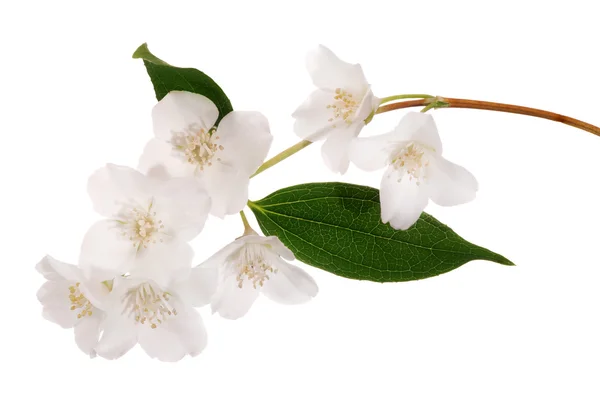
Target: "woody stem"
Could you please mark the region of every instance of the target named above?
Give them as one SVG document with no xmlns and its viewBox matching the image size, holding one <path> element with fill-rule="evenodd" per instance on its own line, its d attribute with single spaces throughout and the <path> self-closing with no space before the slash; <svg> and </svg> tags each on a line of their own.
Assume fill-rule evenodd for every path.
<svg viewBox="0 0 600 412">
<path fill-rule="evenodd" d="M 591 133 L 600 136 L 600 127 L 598 127 L 574 118 L 551 112 L 538 109 L 515 105 L 475 100 L 452 98 L 439 97 L 435 99 L 442 104 L 434 108 L 464 108 L 512 113 L 547 119 L 568 125 Z M 376 114 L 380 114 L 386 112 L 405 108 L 427 106 L 432 103 L 432 99 L 418 99 L 393 103 L 379 107 Z"/>
</svg>

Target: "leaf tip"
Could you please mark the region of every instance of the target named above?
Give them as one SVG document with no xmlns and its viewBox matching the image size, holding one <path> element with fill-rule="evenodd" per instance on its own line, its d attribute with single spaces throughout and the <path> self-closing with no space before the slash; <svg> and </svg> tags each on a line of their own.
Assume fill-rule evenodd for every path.
<svg viewBox="0 0 600 412">
<path fill-rule="evenodd" d="M 134 52 L 132 56 L 133 59 L 144 58 L 144 56 L 150 53 L 148 47 L 147 43 L 144 43 L 138 47 Z"/>
<path fill-rule="evenodd" d="M 507 266 L 516 266 L 516 264 L 511 261 L 503 256 L 502 255 L 498 255 L 496 261 L 498 263 Z"/>
</svg>

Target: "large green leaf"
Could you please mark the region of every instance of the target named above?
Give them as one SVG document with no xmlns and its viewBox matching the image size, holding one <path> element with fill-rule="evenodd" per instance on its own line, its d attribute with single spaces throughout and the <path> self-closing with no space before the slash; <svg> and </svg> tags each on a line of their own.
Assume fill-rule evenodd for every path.
<svg viewBox="0 0 600 412">
<path fill-rule="evenodd" d="M 133 58 L 139 58 L 143 59 L 146 69 L 154 87 L 157 100 L 161 100 L 165 95 L 174 90 L 187 91 L 203 95 L 211 100 L 217 107 L 219 111 L 219 117 L 216 123 L 217 125 L 225 115 L 233 110 L 230 100 L 216 82 L 204 73 L 196 69 L 190 68 L 183 68 L 172 66 L 152 54 L 149 50 L 145 42 L 133 53 Z"/>
<path fill-rule="evenodd" d="M 486 260 L 506 265 L 514 265 L 509 260 L 500 255 L 468 242 L 430 215 L 423 213 L 415 225 L 406 231 L 398 231 L 381 222 L 380 214 L 379 191 L 373 188 L 342 183 L 311 183 L 280 189 L 260 201 L 248 202 L 264 234 L 278 236 L 285 245 L 292 250 L 298 259 L 308 264 L 347 278 L 380 282 L 392 282 L 416 280 L 438 275 L 452 270 L 472 260 Z"/>
</svg>

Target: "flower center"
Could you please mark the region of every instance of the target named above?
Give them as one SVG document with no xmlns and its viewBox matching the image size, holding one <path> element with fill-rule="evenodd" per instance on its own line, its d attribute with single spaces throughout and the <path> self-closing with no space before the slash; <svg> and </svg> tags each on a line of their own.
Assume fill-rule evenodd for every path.
<svg viewBox="0 0 600 412">
<path fill-rule="evenodd" d="M 92 316 L 92 306 L 88 299 L 87 299 L 79 289 L 80 283 L 78 282 L 73 285 L 69 286 L 69 299 L 71 304 L 70 309 L 72 311 L 78 310 L 77 318 L 80 319 L 86 316 Z"/>
<path fill-rule="evenodd" d="M 411 141 L 392 157 L 391 164 L 395 169 L 409 175 L 409 180 L 416 179 L 416 184 L 419 185 L 421 179 L 426 179 L 425 170 L 429 165 L 429 161 L 426 155 L 428 148 L 420 144 Z"/>
<path fill-rule="evenodd" d="M 184 157 L 186 161 L 202 170 L 206 167 L 211 166 L 213 159 L 219 150 L 224 150 L 223 146 L 217 143 L 219 136 L 214 135 L 214 129 L 207 130 L 196 124 L 191 124 L 181 132 L 173 132 L 171 142 L 175 151 Z M 221 159 L 217 157 L 216 160 L 220 161 Z"/>
<path fill-rule="evenodd" d="M 237 276 L 236 278 L 239 288 L 242 288 L 244 280 L 251 281 L 255 290 L 258 286 L 262 287 L 269 278 L 270 273 L 271 274 L 277 273 L 277 269 L 273 268 L 272 266 L 265 257 L 263 248 L 264 246 L 250 244 L 242 248 L 238 257 L 236 266 L 237 272 Z"/>
<path fill-rule="evenodd" d="M 346 124 L 350 125 L 359 106 L 359 102 L 356 101 L 352 94 L 341 88 L 336 88 L 333 104 L 329 104 L 325 107 L 333 111 L 333 116 L 327 120 L 332 123 L 335 120 L 343 120 Z M 332 127 L 336 127 L 335 123 Z"/>
<path fill-rule="evenodd" d="M 159 289 L 155 290 L 151 284 L 147 283 L 143 283 L 137 287 L 129 290 L 123 299 L 125 306 L 124 313 L 134 317 L 136 324 L 148 325 L 151 329 L 155 329 L 172 316 L 176 316 L 177 312 L 169 302 L 170 298 L 170 294 Z"/>
<path fill-rule="evenodd" d="M 163 243 L 162 235 L 165 235 L 163 221 L 156 218 L 156 211 L 152 211 L 153 201 L 151 200 L 146 210 L 139 206 L 126 206 L 124 212 L 122 212 L 117 221 L 122 225 L 121 230 L 121 235 L 129 238 L 135 248 L 139 249 L 143 247 L 147 248 L 149 244 L 156 244 L 158 241 Z"/>
</svg>

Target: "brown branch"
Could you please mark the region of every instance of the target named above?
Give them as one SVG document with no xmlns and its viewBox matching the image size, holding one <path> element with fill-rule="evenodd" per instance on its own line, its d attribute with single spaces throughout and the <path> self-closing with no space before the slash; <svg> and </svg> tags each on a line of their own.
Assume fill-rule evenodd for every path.
<svg viewBox="0 0 600 412">
<path fill-rule="evenodd" d="M 578 128 L 593 134 L 600 136 L 600 127 L 595 126 L 577 119 L 551 112 L 522 106 L 513 105 L 482 101 L 465 99 L 447 98 L 436 98 L 441 102 L 449 104 L 439 108 L 465 108 L 494 111 L 513 113 L 542 118 L 554 121 Z M 417 100 L 404 101 L 381 106 L 376 113 L 378 114 L 405 108 L 425 106 L 433 101 L 430 99 L 419 99 Z"/>
</svg>

